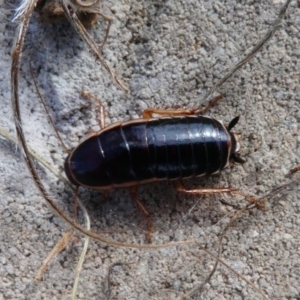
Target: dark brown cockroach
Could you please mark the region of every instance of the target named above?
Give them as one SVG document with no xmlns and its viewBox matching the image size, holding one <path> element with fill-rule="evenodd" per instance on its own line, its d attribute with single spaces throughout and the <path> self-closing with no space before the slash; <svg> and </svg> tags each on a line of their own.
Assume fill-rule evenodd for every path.
<svg viewBox="0 0 300 300">
<path fill-rule="evenodd" d="M 229 165 L 230 159 L 240 163 L 245 161 L 238 155 L 240 147 L 237 134 L 230 131 L 238 123 L 239 116 L 235 117 L 226 128 L 219 120 L 195 114 L 198 110 L 162 110 L 148 109 L 143 112 L 143 118 L 130 120 L 125 122 L 118 122 L 105 127 L 104 122 L 104 111 L 102 107 L 100 131 L 90 136 L 76 147 L 66 158 L 64 166 L 65 172 L 70 182 L 75 185 L 98 190 L 108 190 L 114 188 L 130 188 L 131 197 L 149 220 L 148 227 L 148 241 L 151 241 L 150 232 L 153 225 L 147 210 L 136 197 L 136 187 L 140 185 L 163 180 L 171 181 L 179 192 L 194 194 L 208 194 L 229 193 L 241 195 L 251 202 L 255 203 L 259 207 L 263 207 L 257 200 L 229 187 L 225 188 L 209 188 L 189 190 L 185 189 L 180 179 L 212 175 L 219 172 Z M 169 117 L 153 118 L 153 114 L 168 115 Z M 217 97 L 212 103 L 219 101 L 222 97 Z"/>
<path fill-rule="evenodd" d="M 231 132 L 232 127 L 238 122 L 239 117 L 234 118 L 227 128 L 220 122 L 207 116 L 183 116 L 155 119 L 136 119 L 125 122 L 116 123 L 109 126 L 85 140 L 72 151 L 65 161 L 65 173 L 72 184 L 100 190 L 123 187 L 130 187 L 155 181 L 168 180 L 179 180 L 188 178 L 215 174 L 224 169 L 229 163 L 229 158 L 241 163 L 242 159 L 237 154 L 240 148 L 236 134 Z"/>
</svg>

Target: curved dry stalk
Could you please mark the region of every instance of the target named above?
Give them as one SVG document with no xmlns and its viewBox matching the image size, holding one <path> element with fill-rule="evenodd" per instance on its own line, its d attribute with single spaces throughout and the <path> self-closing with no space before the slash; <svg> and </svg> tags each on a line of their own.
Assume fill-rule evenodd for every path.
<svg viewBox="0 0 300 300">
<path fill-rule="evenodd" d="M 125 92 L 129 92 L 129 89 L 124 81 L 119 77 L 117 75 L 114 69 L 102 58 L 101 53 L 103 47 L 107 40 L 112 20 L 110 17 L 102 13 L 99 7 L 100 0 L 84 1 L 77 0 L 73 1 L 67 0 L 50 0 L 50 6 L 57 6 L 61 5 L 61 9 L 65 12 L 58 13 L 56 8 L 51 14 L 51 18 L 55 19 L 55 17 L 62 18 L 61 15 L 65 14 L 65 16 L 82 39 L 84 40 L 93 56 L 98 60 L 109 73 L 116 84 Z M 20 24 L 17 29 L 14 44 L 12 50 L 12 64 L 11 68 L 16 68 L 14 72 L 18 73 L 20 65 L 24 43 L 28 27 L 32 14 L 35 9 L 39 11 L 42 10 L 39 0 L 23 0 L 19 7 L 16 9 L 16 13 L 13 21 L 20 19 Z M 104 39 L 100 46 L 94 41 L 88 33 L 83 24 L 88 27 L 91 27 L 95 22 L 97 15 L 101 15 L 104 19 L 109 22 L 106 31 Z M 13 61 L 15 56 L 15 61 L 20 61 L 15 65 Z M 11 92 L 15 86 L 11 85 Z M 18 80 L 18 76 L 16 76 L 16 80 Z M 42 5 L 46 4 L 47 0 Z M 47 14 L 44 11 L 43 14 Z"/>
<path fill-rule="evenodd" d="M 218 264 L 221 263 L 231 271 L 238 277 L 247 283 L 251 288 L 262 296 L 264 300 L 269 300 L 269 298 L 257 287 L 249 280 L 241 274 L 236 271 L 228 265 L 225 261 L 220 258 L 222 250 L 222 242 L 225 235 L 228 230 L 233 224 L 236 220 L 238 218 L 246 211 L 255 208 L 255 205 L 251 204 L 248 204 L 247 206 L 242 209 L 239 210 L 233 214 L 230 221 L 227 225 L 222 232 L 220 237 L 219 238 L 219 245 L 218 250 L 219 248 L 217 255 L 211 255 L 212 253 L 208 250 L 201 245 L 201 247 L 196 241 L 196 243 L 199 247 L 201 250 L 205 250 L 205 253 L 210 252 L 210 256 L 214 258 L 216 261 L 212 270 L 205 280 L 200 284 L 194 287 L 194 288 L 184 295 L 182 299 L 188 299 L 196 293 L 202 291 L 204 287 L 211 279 L 217 269 Z M 198 259 L 199 259 L 196 255 L 192 254 Z"/>
<path fill-rule="evenodd" d="M 294 179 L 292 180 L 279 186 L 278 186 L 268 193 L 260 198 L 259 200 L 263 202 L 268 201 L 269 201 L 273 198 L 281 194 L 282 195 L 289 192 L 290 191 L 292 191 L 296 189 L 296 186 L 300 185 L 300 180 Z"/>
<path fill-rule="evenodd" d="M 64 249 L 67 245 L 70 239 L 72 233 L 70 228 L 59 241 L 56 245 L 52 250 L 44 261 L 35 278 L 35 282 L 40 281 L 50 262 L 54 257 L 56 255 Z M 86 254 L 88 247 L 89 241 L 89 237 L 86 237 L 84 241 L 84 246 L 82 251 L 77 265 L 76 270 L 72 292 L 72 299 L 76 299 L 76 294 L 78 286 L 79 277 Z M 55 175 L 59 180 L 63 182 L 72 189 L 74 190 L 74 188 L 67 179 L 63 176 L 40 156 L 36 152 L 29 148 L 28 150 L 31 156 L 33 157 L 42 165 Z M 81 200 L 78 197 L 77 200 L 82 211 L 85 222 L 86 229 L 90 231 L 90 219 L 87 211 Z M 10 134 L 5 130 L 0 127 L 0 136 L 6 139 L 15 144 L 17 144 L 17 140 Z"/>
<path fill-rule="evenodd" d="M 247 283 L 250 286 L 266 300 L 270 300 L 269 299 L 266 295 L 263 294 L 261 290 L 256 287 L 253 283 L 244 276 L 239 273 L 231 267 L 223 260 L 221 259 L 216 255 L 210 251 L 206 249 L 200 244 L 199 245 L 197 241 L 196 243 L 199 248 L 207 253 L 221 264 L 223 265 L 237 276 Z M 199 259 L 196 255 L 195 257 L 196 257 Z"/>
<path fill-rule="evenodd" d="M 78 262 L 76 268 L 75 272 L 75 276 L 72 290 L 71 299 L 74 300 L 76 299 L 77 290 L 78 288 L 78 284 L 80 277 L 80 273 L 82 269 L 83 264 L 85 259 L 88 248 L 89 242 L 89 237 L 85 237 L 84 241 L 84 245 Z M 83 210 L 84 216 L 88 215 L 88 214 L 84 205 L 81 205 L 82 203 L 78 197 L 76 198 L 80 201 L 78 202 L 82 210 Z M 87 230 L 90 230 L 90 218 L 88 217 L 86 218 L 85 219 L 85 225 Z"/>
<path fill-rule="evenodd" d="M 281 9 L 279 14 L 277 18 L 273 23 L 268 31 L 252 50 L 248 53 L 244 59 L 243 59 L 237 64 L 221 79 L 211 88 L 210 89 L 200 101 L 200 105 L 207 101 L 210 96 L 224 83 L 238 70 L 256 55 L 267 42 L 269 41 L 281 24 L 281 22 L 285 15 L 291 1 L 292 0 L 287 0 L 286 2 Z M 199 111 L 203 112 L 203 109 L 199 109 L 195 112 Z M 210 103 L 207 105 L 210 106 Z"/>
<path fill-rule="evenodd" d="M 70 229 L 68 229 L 62 237 L 54 247 L 43 262 L 35 278 L 34 279 L 35 282 L 37 282 L 41 281 L 42 278 L 44 273 L 45 273 L 50 263 L 54 258 L 55 256 L 65 249 L 69 242 L 72 236 L 72 230 Z"/>
</svg>

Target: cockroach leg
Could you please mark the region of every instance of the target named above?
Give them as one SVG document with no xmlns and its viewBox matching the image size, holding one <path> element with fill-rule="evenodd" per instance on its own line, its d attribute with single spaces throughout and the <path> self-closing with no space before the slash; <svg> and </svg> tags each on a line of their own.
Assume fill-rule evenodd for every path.
<svg viewBox="0 0 300 300">
<path fill-rule="evenodd" d="M 148 244 L 149 243 L 151 243 L 152 239 L 153 223 L 151 215 L 147 210 L 145 207 L 137 197 L 136 195 L 136 191 L 137 187 L 136 186 L 129 188 L 130 195 L 133 200 L 136 204 L 139 209 L 144 215 L 147 220 L 147 231 L 146 236 Z"/>
<path fill-rule="evenodd" d="M 194 115 L 194 114 L 193 110 L 185 109 L 176 109 L 172 110 L 168 109 L 147 109 L 143 111 L 142 116 L 145 119 L 152 119 L 154 114 L 160 115 L 177 116 L 181 116 Z"/>
<path fill-rule="evenodd" d="M 226 201 L 223 199 L 219 199 L 219 202 L 225 206 L 229 206 L 233 208 L 234 209 L 238 209 L 238 206 L 230 203 Z"/>
<path fill-rule="evenodd" d="M 81 96 L 87 99 L 91 99 L 97 102 L 99 107 L 97 119 L 99 120 L 99 124 L 101 130 L 102 129 L 106 126 L 105 123 L 105 111 L 104 107 L 99 99 L 90 93 L 86 91 L 82 91 L 81 94 Z"/>
<path fill-rule="evenodd" d="M 181 193 L 191 194 L 195 195 L 202 194 L 202 195 L 209 194 L 220 194 L 227 193 L 241 196 L 251 203 L 255 204 L 259 209 L 264 209 L 265 207 L 260 201 L 249 195 L 247 195 L 240 191 L 229 187 L 225 188 L 206 188 L 190 189 L 186 189 L 183 184 L 179 181 L 174 181 L 173 184 L 177 191 Z"/>
<path fill-rule="evenodd" d="M 290 170 L 290 174 L 292 175 L 300 171 L 300 165 L 297 165 L 297 166 L 293 168 Z"/>
<path fill-rule="evenodd" d="M 214 194 L 231 193 L 236 191 L 229 187 L 227 188 L 210 188 L 192 189 L 190 190 L 186 189 L 181 181 L 175 181 L 174 180 L 173 185 L 179 193 L 196 194 Z"/>
<path fill-rule="evenodd" d="M 148 109 L 144 110 L 142 115 L 144 119 L 148 119 L 153 118 L 154 113 L 155 114 L 159 115 L 178 116 L 187 116 L 192 115 L 203 114 L 218 103 L 222 98 L 223 100 L 223 95 L 218 95 L 218 96 L 211 100 L 207 106 L 201 109 Z"/>
</svg>

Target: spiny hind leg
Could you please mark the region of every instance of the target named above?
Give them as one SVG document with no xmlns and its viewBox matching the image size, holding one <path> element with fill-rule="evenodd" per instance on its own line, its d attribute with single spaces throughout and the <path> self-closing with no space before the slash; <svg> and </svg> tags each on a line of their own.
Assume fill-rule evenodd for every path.
<svg viewBox="0 0 300 300">
<path fill-rule="evenodd" d="M 296 166 L 290 170 L 290 174 L 292 175 L 300 171 L 300 165 L 298 165 Z"/>
<path fill-rule="evenodd" d="M 147 221 L 147 229 L 146 238 L 148 243 L 151 243 L 152 239 L 153 223 L 151 215 L 145 207 L 136 196 L 136 191 L 137 187 L 133 187 L 129 189 L 131 197 L 136 204 L 139 209 L 143 214 L 145 217 Z"/>
<path fill-rule="evenodd" d="M 197 195 L 202 194 L 200 195 L 211 194 L 221 194 L 225 193 L 237 195 L 244 197 L 245 199 L 251 203 L 255 204 L 259 209 L 263 209 L 265 208 L 263 204 L 260 201 L 249 195 L 247 195 L 240 191 L 232 188 L 231 187 L 221 188 L 208 188 L 190 189 L 186 189 L 183 184 L 179 181 L 176 181 L 172 183 L 178 192 L 183 193 Z"/>
<path fill-rule="evenodd" d="M 153 118 L 154 114 L 166 116 L 185 116 L 201 114 L 205 113 L 207 111 L 212 107 L 216 105 L 223 97 L 222 95 L 217 96 L 217 97 L 210 101 L 208 105 L 202 109 L 152 109 L 148 109 L 144 110 L 142 115 L 144 119 L 148 119 Z"/>
</svg>

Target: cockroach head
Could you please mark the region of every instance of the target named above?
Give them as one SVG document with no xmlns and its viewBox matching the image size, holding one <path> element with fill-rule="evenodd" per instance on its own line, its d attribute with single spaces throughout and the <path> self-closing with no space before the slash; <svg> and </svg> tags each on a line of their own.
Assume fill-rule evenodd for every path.
<svg viewBox="0 0 300 300">
<path fill-rule="evenodd" d="M 240 134 L 232 132 L 231 131 L 232 128 L 238 123 L 240 116 L 237 116 L 230 122 L 227 128 L 229 133 L 231 137 L 231 147 L 230 158 L 234 160 L 235 162 L 240 163 L 245 163 L 245 160 L 239 156 L 239 152 L 240 148 L 239 138 Z"/>
</svg>

